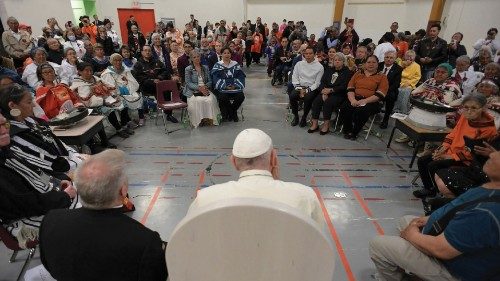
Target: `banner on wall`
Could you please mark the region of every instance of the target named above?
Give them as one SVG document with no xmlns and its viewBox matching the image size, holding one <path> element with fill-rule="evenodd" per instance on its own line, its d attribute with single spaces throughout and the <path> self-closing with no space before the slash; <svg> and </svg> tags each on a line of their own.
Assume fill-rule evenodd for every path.
<svg viewBox="0 0 500 281">
<path fill-rule="evenodd" d="M 175 18 L 163 18 L 163 17 L 159 20 L 162 22 L 166 25 L 168 25 L 166 24 L 170 22 L 174 25 L 172 26 L 175 26 Z"/>
<path fill-rule="evenodd" d="M 140 7 L 140 2 L 138 1 L 132 1 L 131 6 L 131 8 L 135 9 L 139 9 Z"/>
</svg>

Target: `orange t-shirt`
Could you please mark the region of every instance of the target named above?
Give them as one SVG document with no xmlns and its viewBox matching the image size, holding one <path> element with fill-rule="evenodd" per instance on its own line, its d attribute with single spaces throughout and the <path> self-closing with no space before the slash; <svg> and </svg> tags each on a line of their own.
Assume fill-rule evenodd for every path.
<svg viewBox="0 0 500 281">
<path fill-rule="evenodd" d="M 375 95 L 382 99 L 386 96 L 388 89 L 389 85 L 386 75 L 378 73 L 370 76 L 366 76 L 363 71 L 357 71 L 348 83 L 347 92 L 354 92 L 355 96 L 359 96 L 365 98 Z"/>
<path fill-rule="evenodd" d="M 472 158 L 470 151 L 465 146 L 464 135 L 472 139 L 489 139 L 497 135 L 497 131 L 494 122 L 494 118 L 484 111 L 479 121 L 472 121 L 468 120 L 462 115 L 454 128 L 445 138 L 442 145 L 447 149 L 445 153 L 457 161 L 462 161 L 467 164 Z"/>
</svg>

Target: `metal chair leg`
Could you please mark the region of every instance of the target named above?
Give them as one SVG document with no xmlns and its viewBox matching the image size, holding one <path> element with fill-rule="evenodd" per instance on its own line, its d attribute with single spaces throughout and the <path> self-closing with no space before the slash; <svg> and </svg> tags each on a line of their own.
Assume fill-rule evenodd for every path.
<svg viewBox="0 0 500 281">
<path fill-rule="evenodd" d="M 13 252 L 9 260 L 9 264 L 10 263 L 16 262 L 15 261 L 18 251 L 13 251 Z"/>
<path fill-rule="evenodd" d="M 163 121 L 165 132 L 167 134 L 169 134 L 167 127 L 167 122 L 166 118 L 165 113 L 164 111 L 161 111 L 161 113 Z"/>
<path fill-rule="evenodd" d="M 34 248 L 29 249 L 29 252 L 27 257 L 21 269 L 21 271 L 18 276 L 16 280 L 17 281 L 21 280 L 22 275 L 23 276 L 26 269 L 35 253 L 36 249 L 36 247 Z"/>
<path fill-rule="evenodd" d="M 370 133 L 374 123 L 376 115 L 373 115 L 372 118 L 372 120 L 369 127 L 367 131 L 367 133 L 365 137 L 365 139 L 366 141 Z"/>
</svg>

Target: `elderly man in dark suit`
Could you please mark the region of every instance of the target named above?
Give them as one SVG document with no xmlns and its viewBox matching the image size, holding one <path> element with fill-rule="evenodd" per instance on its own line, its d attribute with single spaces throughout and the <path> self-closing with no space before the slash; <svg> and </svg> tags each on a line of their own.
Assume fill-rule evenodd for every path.
<svg viewBox="0 0 500 281">
<path fill-rule="evenodd" d="M 76 172 L 75 183 L 82 200 L 83 208 L 70 210 L 55 210 L 48 213 L 43 220 L 40 232 L 40 247 L 42 263 L 54 278 L 58 280 L 95 280 L 143 281 L 166 280 L 168 275 L 167 271 L 163 244 L 158 233 L 147 228 L 138 222 L 122 213 L 121 206 L 128 189 L 128 184 L 124 169 L 125 165 L 124 153 L 119 150 L 110 149 L 91 157 L 80 166 Z"/>
<path fill-rule="evenodd" d="M 397 51 L 387 51 L 384 55 L 384 62 L 379 63 L 379 71 L 385 75 L 386 75 L 389 83 L 389 86 L 387 94 L 384 100 L 385 104 L 385 112 L 383 120 L 381 124 L 380 123 L 380 128 L 384 129 L 388 127 L 388 120 L 391 115 L 396 101 L 398 96 L 400 83 L 401 83 L 402 67 L 395 63 L 397 56 Z"/>
</svg>

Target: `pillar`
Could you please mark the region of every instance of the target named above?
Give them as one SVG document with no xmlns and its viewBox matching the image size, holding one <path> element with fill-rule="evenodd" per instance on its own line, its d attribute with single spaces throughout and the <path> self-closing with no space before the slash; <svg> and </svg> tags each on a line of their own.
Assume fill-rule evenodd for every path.
<svg viewBox="0 0 500 281">
<path fill-rule="evenodd" d="M 437 23 L 441 23 L 441 19 L 444 7 L 446 0 L 434 0 L 433 3 L 429 18 L 428 24 L 427 27 L 427 31 L 428 31 L 431 25 Z"/>
<path fill-rule="evenodd" d="M 340 31 L 341 25 L 343 23 L 343 19 L 342 19 L 344 7 L 345 0 L 333 0 L 335 1 L 333 13 L 333 26 L 337 27 Z"/>
</svg>

